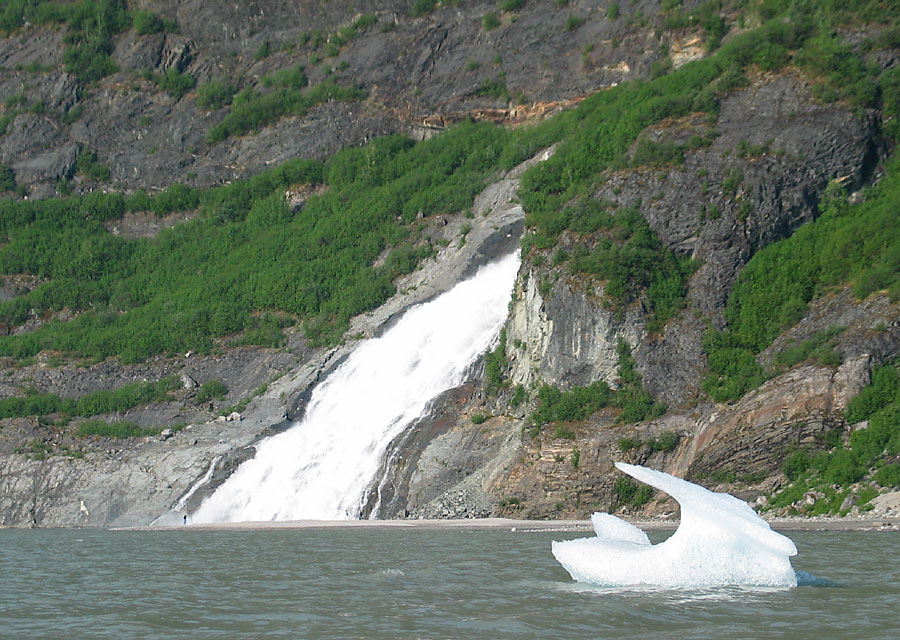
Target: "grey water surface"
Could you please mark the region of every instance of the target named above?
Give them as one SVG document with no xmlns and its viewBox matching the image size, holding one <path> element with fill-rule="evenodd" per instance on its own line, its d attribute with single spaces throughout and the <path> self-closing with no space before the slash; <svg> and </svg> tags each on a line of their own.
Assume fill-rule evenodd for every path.
<svg viewBox="0 0 900 640">
<path fill-rule="evenodd" d="M 491 531 L 364 529 L 228 531 L 186 530 L 170 531 L 40 530 L 0 530 L 0 638 L 743 638 L 892 639 L 900 637 L 900 534 L 893 532 L 790 532 L 799 550 L 793 567 L 816 577 L 814 584 L 785 591 L 738 588 L 670 591 L 622 591 L 575 584 L 550 554 L 550 540 L 584 536 L 580 534 Z"/>
</svg>

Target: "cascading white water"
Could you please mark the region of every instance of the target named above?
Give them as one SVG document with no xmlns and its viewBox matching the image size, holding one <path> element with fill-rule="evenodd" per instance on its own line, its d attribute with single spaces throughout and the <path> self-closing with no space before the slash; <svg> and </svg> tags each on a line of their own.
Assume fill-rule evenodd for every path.
<svg viewBox="0 0 900 640">
<path fill-rule="evenodd" d="M 517 253 L 481 268 L 476 275 L 435 299 L 411 309 L 381 337 L 363 342 L 326 380 L 314 389 L 304 419 L 289 429 L 262 442 L 254 458 L 246 462 L 192 515 L 191 522 L 226 522 L 307 519 L 358 519 L 367 490 L 391 441 L 422 413 L 430 400 L 443 391 L 461 383 L 468 367 L 494 342 L 507 315 L 509 296 L 520 261 Z"/>
</svg>

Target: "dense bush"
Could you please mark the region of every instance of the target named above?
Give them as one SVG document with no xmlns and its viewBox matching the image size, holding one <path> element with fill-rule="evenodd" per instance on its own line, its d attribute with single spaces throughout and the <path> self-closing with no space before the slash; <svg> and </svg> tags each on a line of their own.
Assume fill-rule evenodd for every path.
<svg viewBox="0 0 900 640">
<path fill-rule="evenodd" d="M 15 175 L 12 168 L 4 164 L 0 164 L 0 192 L 7 191 L 11 191 L 16 188 Z"/>
<path fill-rule="evenodd" d="M 171 67 L 157 79 L 157 85 L 161 90 L 165 91 L 172 97 L 177 100 L 184 96 L 187 92 L 195 86 L 196 82 L 194 78 L 188 73 L 183 73 L 172 67 Z"/>
<path fill-rule="evenodd" d="M 89 150 L 84 150 L 79 155 L 75 163 L 75 171 L 86 178 L 101 182 L 105 182 L 109 180 L 111 176 L 111 172 L 109 167 L 99 162 L 95 153 Z"/>
<path fill-rule="evenodd" d="M 131 408 L 166 399 L 169 392 L 179 387 L 177 378 L 171 376 L 155 382 L 139 382 L 127 384 L 114 391 L 101 390 L 84 395 L 78 398 L 62 398 L 54 394 L 34 394 L 24 397 L 11 397 L 0 400 L 0 418 L 7 418 L 44 415 L 55 413 L 62 413 L 72 416 L 89 417 L 102 414 L 126 411 Z"/>
<path fill-rule="evenodd" d="M 132 22 L 135 32 L 140 35 L 144 35 L 162 32 L 166 31 L 173 32 L 177 31 L 177 26 L 175 22 L 167 18 L 163 18 L 150 11 L 139 10 L 132 13 Z"/>
<path fill-rule="evenodd" d="M 419 17 L 430 14 L 436 6 L 438 0 L 414 0 L 410 9 L 410 16 L 415 17 Z"/>
<path fill-rule="evenodd" d="M 215 110 L 230 105 L 237 90 L 231 83 L 221 80 L 213 80 L 200 86 L 197 93 L 197 105 L 201 108 L 207 110 Z"/>
<path fill-rule="evenodd" d="M 630 477 L 619 475 L 616 479 L 614 487 L 618 502 L 622 505 L 630 505 L 634 507 L 640 507 L 647 503 L 652 498 L 654 491 L 652 487 L 642 484 L 638 486 Z"/>
<path fill-rule="evenodd" d="M 155 435 L 161 432 L 158 427 L 143 427 L 132 421 L 117 421 L 109 423 L 101 420 L 89 420 L 83 422 L 78 426 L 77 435 L 81 437 L 86 437 L 93 436 L 120 439 L 136 437 L 143 437 Z"/>
<path fill-rule="evenodd" d="M 204 383 L 203 383 L 197 392 L 195 398 L 197 402 L 205 402 L 214 399 L 222 400 L 227 395 L 228 389 L 224 382 L 218 379 L 212 379 Z"/>
<path fill-rule="evenodd" d="M 285 116 L 303 116 L 314 106 L 331 100 L 342 101 L 353 101 L 363 99 L 366 93 L 356 87 L 341 87 L 329 79 L 303 92 L 296 86 L 285 86 L 264 94 L 252 88 L 245 89 L 233 97 L 230 111 L 221 122 L 210 129 L 207 135 L 207 141 L 214 144 L 231 136 L 241 135 L 256 130 Z"/>
</svg>

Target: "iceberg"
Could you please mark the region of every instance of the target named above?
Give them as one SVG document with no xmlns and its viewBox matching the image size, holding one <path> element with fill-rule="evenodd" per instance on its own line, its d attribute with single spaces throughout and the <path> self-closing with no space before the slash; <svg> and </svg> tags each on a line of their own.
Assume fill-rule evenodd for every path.
<svg viewBox="0 0 900 640">
<path fill-rule="evenodd" d="M 608 513 L 594 513 L 591 519 L 597 536 L 552 543 L 552 553 L 574 580 L 600 586 L 621 587 L 699 588 L 721 586 L 751 586 L 789 588 L 797 586 L 797 578 L 789 559 L 798 552 L 792 540 L 774 531 L 745 502 L 725 493 L 717 493 L 668 474 L 636 465 L 616 463 L 617 468 L 638 480 L 671 495 L 681 505 L 681 522 L 676 531 L 664 542 L 653 545 L 644 531 Z"/>
</svg>

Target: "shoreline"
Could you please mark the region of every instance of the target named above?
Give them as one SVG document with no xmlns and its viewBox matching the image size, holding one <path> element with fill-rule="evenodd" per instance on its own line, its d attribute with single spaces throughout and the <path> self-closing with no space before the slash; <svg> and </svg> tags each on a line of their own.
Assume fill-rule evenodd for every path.
<svg viewBox="0 0 900 640">
<path fill-rule="evenodd" d="M 593 532 L 590 520 L 519 520 L 504 518 L 486 518 L 480 519 L 446 520 L 328 520 L 258 521 L 231 523 L 208 523 L 153 527 L 149 526 L 110 528 L 116 531 L 241 531 L 284 530 L 386 529 L 440 530 L 507 530 L 518 533 L 569 532 Z M 900 518 L 774 518 L 767 521 L 773 529 L 783 531 L 900 531 Z M 679 521 L 657 520 L 629 520 L 630 523 L 646 531 L 671 531 L 677 528 Z"/>
</svg>

